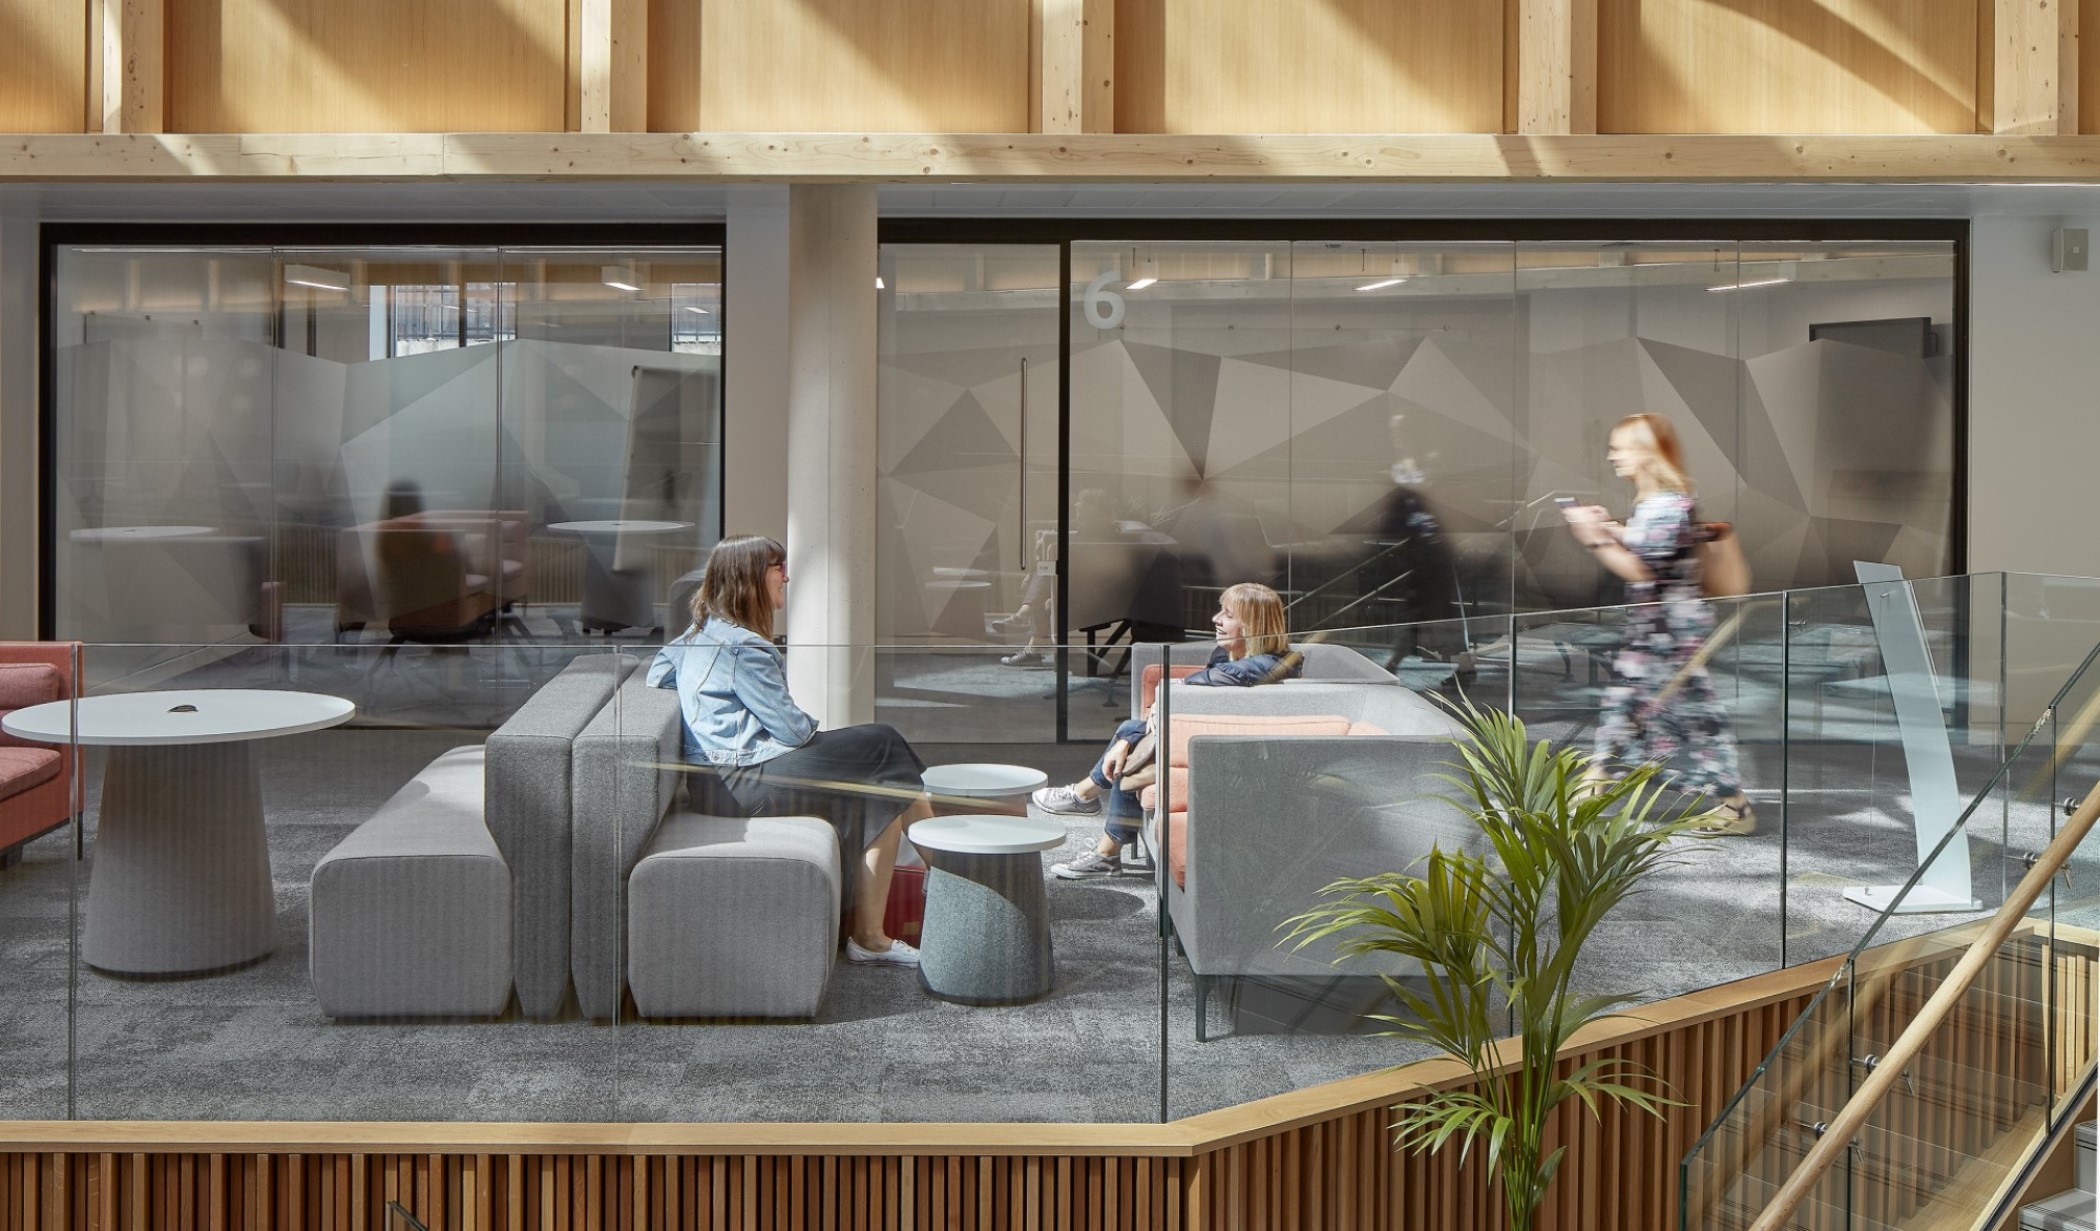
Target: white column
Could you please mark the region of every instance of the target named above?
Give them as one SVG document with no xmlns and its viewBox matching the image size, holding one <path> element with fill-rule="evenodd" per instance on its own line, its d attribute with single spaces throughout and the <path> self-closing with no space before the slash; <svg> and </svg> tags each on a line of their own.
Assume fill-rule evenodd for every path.
<svg viewBox="0 0 2100 1231">
<path fill-rule="evenodd" d="M 37 633 L 38 561 L 38 325 L 38 233 L 34 219 L 0 216 L 0 639 L 33 640 Z"/>
<path fill-rule="evenodd" d="M 790 686 L 798 702 L 829 727 L 866 722 L 873 718 L 873 660 L 876 494 L 877 312 L 877 189 L 871 185 L 795 186 L 788 191 L 788 449 L 787 472 L 789 587 L 787 626 Z"/>
<path fill-rule="evenodd" d="M 785 542 L 787 537 L 788 380 L 789 356 L 786 341 L 789 325 L 788 198 L 785 187 L 740 187 L 729 188 L 726 215 L 724 310 L 724 534 L 763 534 Z"/>
</svg>

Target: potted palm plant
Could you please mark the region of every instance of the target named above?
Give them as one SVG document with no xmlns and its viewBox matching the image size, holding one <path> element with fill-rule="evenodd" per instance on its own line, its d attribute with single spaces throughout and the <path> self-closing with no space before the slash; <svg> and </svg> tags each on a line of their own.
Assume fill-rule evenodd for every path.
<svg viewBox="0 0 2100 1231">
<path fill-rule="evenodd" d="M 1602 921 L 1668 859 L 1668 845 L 1707 818 L 1707 809 L 1666 807 L 1657 766 L 1647 764 L 1615 780 L 1594 773 L 1587 753 L 1530 740 L 1521 719 L 1466 703 L 1452 707 L 1466 728 L 1445 781 L 1458 790 L 1442 798 L 1471 817 L 1482 835 L 1481 852 L 1433 850 L 1416 868 L 1335 882 L 1321 891 L 1326 901 L 1284 924 L 1297 948 L 1333 937 L 1341 956 L 1388 952 L 1421 964 L 1420 979 L 1385 978 L 1403 1013 L 1379 1016 L 1392 1034 L 1428 1043 L 1469 1067 L 1473 1083 L 1396 1106 L 1395 1144 L 1420 1151 L 1483 1146 L 1490 1175 L 1501 1183 L 1511 1231 L 1530 1231 L 1566 1150 L 1543 1148 L 1554 1110 L 1575 1098 L 1594 1114 L 1603 1100 L 1613 1100 L 1658 1116 L 1674 1101 L 1659 1076 L 1630 1060 L 1598 1059 L 1561 1074 L 1555 1058 L 1575 1032 L 1638 998 L 1632 995 L 1578 995 L 1572 979 L 1584 944 Z M 1514 1061 L 1496 1043 L 1513 1031 L 1522 1038 Z"/>
</svg>

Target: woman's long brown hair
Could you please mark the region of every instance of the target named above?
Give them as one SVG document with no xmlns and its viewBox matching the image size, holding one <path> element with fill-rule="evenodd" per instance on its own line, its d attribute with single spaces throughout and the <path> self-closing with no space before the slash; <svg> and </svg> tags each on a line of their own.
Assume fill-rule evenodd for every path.
<svg viewBox="0 0 2100 1231">
<path fill-rule="evenodd" d="M 692 618 L 695 625 L 704 625 L 709 617 L 724 619 L 770 641 L 775 614 L 764 574 L 772 566 L 786 564 L 783 545 L 764 535 L 744 535 L 722 539 L 710 553 L 700 586 L 692 601 Z"/>
<path fill-rule="evenodd" d="M 1652 469 L 1658 472 L 1659 486 L 1665 490 L 1676 490 L 1688 496 L 1694 495 L 1693 484 L 1684 461 L 1681 443 L 1673 423 L 1664 415 L 1643 412 L 1626 416 L 1613 426 L 1613 434 L 1626 430 L 1636 442 L 1649 451 L 1653 460 Z"/>
</svg>

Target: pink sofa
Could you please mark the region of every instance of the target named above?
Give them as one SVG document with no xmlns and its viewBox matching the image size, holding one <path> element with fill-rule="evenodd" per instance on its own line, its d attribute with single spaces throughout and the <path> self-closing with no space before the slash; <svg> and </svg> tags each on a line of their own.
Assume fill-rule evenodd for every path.
<svg viewBox="0 0 2100 1231">
<path fill-rule="evenodd" d="M 23 844 L 68 822 L 74 811 L 74 752 L 69 748 L 23 741 L 0 732 L 0 869 L 18 864 Z M 78 642 L 0 642 L 0 715 L 26 706 L 63 699 L 73 695 Z"/>
</svg>

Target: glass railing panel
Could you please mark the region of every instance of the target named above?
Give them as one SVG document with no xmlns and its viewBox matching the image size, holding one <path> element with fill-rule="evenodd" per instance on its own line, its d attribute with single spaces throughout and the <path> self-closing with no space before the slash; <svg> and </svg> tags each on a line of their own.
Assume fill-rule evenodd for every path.
<svg viewBox="0 0 2100 1231">
<path fill-rule="evenodd" d="M 1850 1174 L 1849 1226 L 1920 1225 L 1918 1219 L 1975 1219 L 2002 1197 L 2071 1087 L 2089 1073 L 2093 949 L 2081 934 L 2059 934 L 2054 925 L 2059 901 L 2047 888 L 1991 950 L 1968 987 L 1948 993 L 1945 982 L 1995 924 L 1973 912 L 1914 909 L 1913 896 L 1929 893 L 1931 869 L 1999 802 L 2019 795 L 2014 775 L 2058 784 L 2067 777 L 2091 789 L 2092 771 L 2080 768 L 2100 705 L 2093 704 L 2093 658 L 2088 658 L 2011 753 L 1956 817 L 1954 829 L 1927 850 L 1846 959 L 1843 982 L 1817 995 L 1784 1040 L 1690 1153 L 1684 1166 L 1687 1226 L 1706 1215 L 1688 1194 L 1734 1184 L 1742 1168 L 1725 1156 L 1746 1108 L 1774 1092 L 1774 1070 L 1804 1036 L 1844 1019 L 1847 1078 L 1855 1094 L 1877 1073 L 1887 1084 L 1839 1163 Z M 1899 1037 L 1949 995 L 1941 1018 L 1916 1054 L 1903 1057 Z M 2028 759 L 2035 753 L 2047 759 L 2038 769 Z"/>
<path fill-rule="evenodd" d="M 1701 1230 L 1746 1227 L 1773 1197 L 1849 1096 L 1855 1080 L 1848 1067 L 1850 981 L 1842 971 L 1838 981 L 1786 1030 L 1747 1084 L 1707 1131 L 1681 1171 L 1681 1227 Z M 1849 1169 L 1841 1162 L 1821 1180 L 1789 1227 L 1844 1229 L 1850 1181 Z"/>
<path fill-rule="evenodd" d="M 795 647 L 784 659 L 790 693 L 823 722 L 809 742 L 748 765 L 720 765 L 685 749 L 676 693 L 631 680 L 620 692 L 619 824 L 598 826 L 605 895 L 624 885 L 624 964 L 604 981 L 605 1004 L 621 1009 L 618 1118 L 648 1121 L 1156 1121 L 1160 1115 L 1157 897 L 1135 831 L 1091 783 L 1056 807 L 1030 806 L 1035 791 L 1087 782 L 1103 744 L 1049 741 L 1047 673 L 1000 665 L 998 647 Z M 719 654 L 697 646 L 680 650 L 671 665 L 680 686 L 719 687 Z M 1085 862 L 1111 833 L 1125 840 L 1113 861 Z M 917 947 L 917 969 L 889 960 L 897 941 Z M 1113 1074 L 1113 1079 L 1060 1085 L 1048 1074 Z M 939 712 L 959 697 L 970 703 L 966 718 Z M 639 756 L 656 758 L 649 773 L 631 772 Z M 1007 682 L 1026 682 L 1023 695 L 1000 691 Z"/>
<path fill-rule="evenodd" d="M 76 715 L 73 705 L 81 670 L 77 643 L 0 643 L 0 721 L 7 725 L 0 752 L 0 940 L 11 956 L 5 967 L 9 1067 L 0 1084 L 0 1116 L 15 1119 L 65 1119 L 72 1114 L 71 1054 L 74 966 L 71 942 L 81 890 L 75 853 L 80 838 L 79 811 L 85 776 L 74 734 Z"/>
<path fill-rule="evenodd" d="M 2048 1088 L 2051 1124 L 2058 1124 L 2088 1096 L 2088 1084 L 2100 1051 L 2096 970 L 2100 968 L 2100 839 L 2089 834 L 2075 849 L 2030 916 L 2047 924 L 2043 988 L 2047 1009 Z M 2046 813 L 2053 826 L 2062 824 L 2100 777 L 2100 673 L 2087 668 L 2055 700 L 2040 736 L 2051 741 L 2050 773 L 2013 782 L 2020 790 L 2015 799 L 2024 813 Z"/>
<path fill-rule="evenodd" d="M 609 685 L 612 655 L 573 648 L 404 642 L 395 645 L 93 646 L 84 653 L 80 738 L 89 747 L 77 1005 L 77 1114 L 95 1119 L 610 1119 L 613 1035 L 579 1016 L 569 987 L 566 775 L 527 726 L 559 728 Z M 515 741 L 505 756 L 492 740 L 508 724 Z M 555 703 L 572 686 L 590 694 L 577 705 Z"/>
<path fill-rule="evenodd" d="M 1172 934 L 1165 967 L 1166 1116 L 1173 1119 L 1430 1055 L 1425 1045 L 1385 1036 L 1377 1015 L 1400 1012 L 1380 975 L 1412 978 L 1420 969 L 1388 953 L 1345 955 L 1331 938 L 1300 948 L 1290 943 L 1288 921 L 1322 902 L 1321 888 L 1339 880 L 1407 871 L 1436 843 L 1455 850 L 1468 841 L 1465 819 L 1431 797 L 1445 788 L 1433 779 L 1450 759 L 1448 711 L 1345 644 L 1323 643 L 1306 648 L 1301 678 L 1245 689 L 1176 683 L 1165 693 L 1162 773 L 1147 834 L 1161 852 L 1157 884 Z M 1197 662 L 1193 646 L 1174 646 L 1167 657 L 1172 670 Z M 1356 641 L 1389 648 L 1391 635 L 1366 632 Z"/>
<path fill-rule="evenodd" d="M 1615 777 L 1636 764 L 1658 758 L 1667 790 L 1656 806 L 1658 817 L 1689 809 L 1715 808 L 1740 791 L 1751 801 L 1751 833 L 1682 842 L 1648 885 L 1588 938 L 1578 982 L 1584 992 L 1636 995 L 1648 1001 L 1776 969 L 1783 963 L 1781 919 L 1784 857 L 1780 683 L 1781 603 L 1775 596 L 1718 600 L 1697 605 L 1653 605 L 1518 617 L 1515 713 L 1526 722 L 1528 735 L 1599 758 L 1600 773 Z M 1676 647 L 1669 653 L 1651 652 L 1655 644 Z"/>
</svg>

